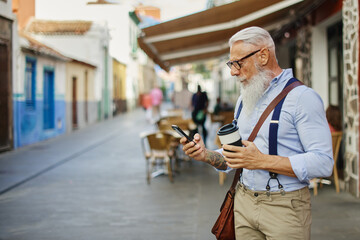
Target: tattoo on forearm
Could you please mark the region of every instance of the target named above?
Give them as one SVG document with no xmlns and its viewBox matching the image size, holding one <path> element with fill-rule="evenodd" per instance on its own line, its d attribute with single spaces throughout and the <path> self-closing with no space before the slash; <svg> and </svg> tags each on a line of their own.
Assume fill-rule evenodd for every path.
<svg viewBox="0 0 360 240">
<path fill-rule="evenodd" d="M 216 152 L 208 151 L 207 150 L 206 157 L 206 162 L 218 169 L 221 170 L 226 170 L 227 168 L 227 166 L 224 159 L 222 155 Z"/>
</svg>

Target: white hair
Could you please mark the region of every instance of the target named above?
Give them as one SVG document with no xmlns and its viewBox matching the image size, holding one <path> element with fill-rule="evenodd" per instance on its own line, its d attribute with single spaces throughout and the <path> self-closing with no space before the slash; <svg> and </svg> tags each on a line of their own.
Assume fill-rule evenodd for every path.
<svg viewBox="0 0 360 240">
<path fill-rule="evenodd" d="M 229 43 L 230 49 L 234 43 L 238 41 L 242 41 L 245 43 L 257 46 L 266 47 L 274 47 L 274 51 L 275 49 L 275 45 L 273 40 L 269 32 L 262 28 L 254 26 L 255 27 L 249 27 L 241 30 L 236 33 L 230 38 Z"/>
</svg>

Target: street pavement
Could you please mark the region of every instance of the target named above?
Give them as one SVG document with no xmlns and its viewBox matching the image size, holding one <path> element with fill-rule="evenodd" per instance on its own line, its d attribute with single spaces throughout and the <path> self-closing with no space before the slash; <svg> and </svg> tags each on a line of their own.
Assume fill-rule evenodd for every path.
<svg viewBox="0 0 360 240">
<path fill-rule="evenodd" d="M 193 161 L 182 162 L 179 170 L 175 175 L 173 184 L 165 174 L 152 179 L 149 186 L 146 181 L 145 159 L 142 152 L 139 135 L 144 131 L 154 130 L 155 126 L 146 121 L 143 109 L 138 109 L 63 136 L 0 154 L 0 240 L 151 240 L 206 240 L 215 239 L 210 230 L 217 217 L 224 196 L 231 183 L 232 175 L 227 178 L 223 186 L 218 185 L 218 175 L 213 168 L 205 164 Z M 360 239 L 360 200 L 344 191 L 337 195 L 332 185 L 319 189 L 319 195 L 312 198 L 313 223 L 312 228 L 312 239 L 327 240 L 345 239 L 350 240 Z M 211 128 L 210 138 L 216 128 Z"/>
</svg>

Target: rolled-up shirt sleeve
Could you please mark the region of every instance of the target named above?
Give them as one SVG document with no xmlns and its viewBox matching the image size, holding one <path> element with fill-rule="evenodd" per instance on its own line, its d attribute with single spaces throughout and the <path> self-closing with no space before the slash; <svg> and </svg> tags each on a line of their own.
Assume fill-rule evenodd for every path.
<svg viewBox="0 0 360 240">
<path fill-rule="evenodd" d="M 293 170 L 300 182 L 307 182 L 311 179 L 317 177 L 329 177 L 332 173 L 334 163 L 332 149 L 332 140 L 331 135 L 326 118 L 322 101 L 319 95 L 309 88 L 300 95 L 295 109 L 294 120 L 295 126 L 299 136 L 299 138 L 303 148 L 303 153 L 296 154 L 289 157 L 291 164 Z"/>
</svg>

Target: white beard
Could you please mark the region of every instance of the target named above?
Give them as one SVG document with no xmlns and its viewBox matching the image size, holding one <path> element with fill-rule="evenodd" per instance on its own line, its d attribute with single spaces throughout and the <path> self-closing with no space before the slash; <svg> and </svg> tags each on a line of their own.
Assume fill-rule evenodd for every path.
<svg viewBox="0 0 360 240">
<path fill-rule="evenodd" d="M 257 103 L 259 100 L 263 95 L 268 85 L 268 84 L 271 80 L 271 73 L 272 72 L 263 70 L 256 66 L 257 70 L 258 70 L 258 74 L 254 76 L 250 79 L 247 81 L 247 85 L 244 85 L 244 84 L 240 82 L 240 87 L 242 98 L 243 104 L 243 108 L 247 116 L 250 116 L 253 112 Z"/>
</svg>

